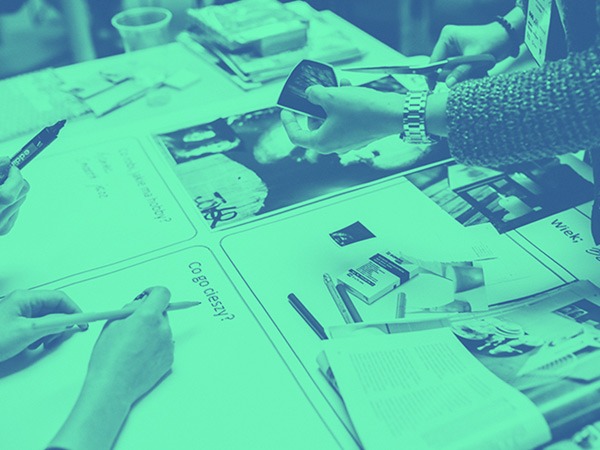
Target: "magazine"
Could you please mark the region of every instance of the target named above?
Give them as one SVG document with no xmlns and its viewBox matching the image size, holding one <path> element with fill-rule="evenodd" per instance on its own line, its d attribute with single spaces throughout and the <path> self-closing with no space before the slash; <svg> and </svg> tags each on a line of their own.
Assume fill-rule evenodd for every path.
<svg viewBox="0 0 600 450">
<path fill-rule="evenodd" d="M 333 339 L 326 353 L 336 384 L 361 439 L 367 449 L 390 448 L 390 442 L 403 449 L 409 443 L 415 448 L 468 448 L 527 449 L 568 438 L 581 429 L 597 421 L 600 416 L 600 290 L 590 282 L 579 281 L 478 314 L 459 314 L 442 321 L 431 320 L 416 327 L 411 321 L 382 324 L 360 324 L 332 329 Z"/>
</svg>

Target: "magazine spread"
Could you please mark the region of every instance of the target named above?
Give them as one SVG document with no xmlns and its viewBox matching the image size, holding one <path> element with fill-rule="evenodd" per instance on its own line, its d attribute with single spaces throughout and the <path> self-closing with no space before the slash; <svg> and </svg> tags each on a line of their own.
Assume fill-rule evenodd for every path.
<svg viewBox="0 0 600 450">
<path fill-rule="evenodd" d="M 360 324 L 332 331 L 333 339 L 325 352 L 336 383 L 361 438 L 368 448 L 391 448 L 384 443 L 414 441 L 418 448 L 437 448 L 444 442 L 444 448 L 490 448 L 507 449 L 536 447 L 548 442 L 568 438 L 600 414 L 600 290 L 590 282 L 576 282 L 553 290 L 464 318 L 459 315 L 443 320 L 432 320 L 415 323 Z M 421 324 L 421 330 L 411 331 L 411 327 Z M 483 441 L 477 442 L 478 430 Z"/>
</svg>

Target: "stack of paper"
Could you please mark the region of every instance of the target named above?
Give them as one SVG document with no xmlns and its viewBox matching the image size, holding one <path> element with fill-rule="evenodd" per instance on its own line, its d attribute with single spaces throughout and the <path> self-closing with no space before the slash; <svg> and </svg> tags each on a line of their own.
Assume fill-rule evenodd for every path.
<svg viewBox="0 0 600 450">
<path fill-rule="evenodd" d="M 297 63 L 304 59 L 310 59 L 330 63 L 335 63 L 357 59 L 363 55 L 363 51 L 354 43 L 352 38 L 343 29 L 343 21 L 328 11 L 318 12 L 303 2 L 293 2 L 285 5 L 286 9 L 302 19 L 302 21 L 309 24 L 306 44 L 299 48 L 268 55 L 259 54 L 252 47 L 239 51 L 232 51 L 229 44 L 224 44 L 209 33 L 202 31 L 197 27 L 193 27 L 177 36 L 179 41 L 204 58 L 210 60 L 228 73 L 237 84 L 246 89 L 258 87 L 263 83 L 268 81 L 286 77 Z M 242 37 L 235 35 L 232 39 L 236 39 L 242 42 Z"/>
<path fill-rule="evenodd" d="M 187 10 L 199 34 L 203 35 L 211 42 L 229 51 L 248 50 L 258 50 L 263 43 L 269 40 L 275 40 L 281 42 L 299 42 L 294 47 L 300 47 L 305 43 L 306 37 L 307 21 L 298 15 L 294 11 L 275 0 L 243 0 L 226 5 L 214 6 Z"/>
</svg>

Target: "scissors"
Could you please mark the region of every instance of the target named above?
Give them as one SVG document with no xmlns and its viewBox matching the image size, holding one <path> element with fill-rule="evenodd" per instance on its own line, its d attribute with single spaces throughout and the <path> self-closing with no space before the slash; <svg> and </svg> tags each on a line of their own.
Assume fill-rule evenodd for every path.
<svg viewBox="0 0 600 450">
<path fill-rule="evenodd" d="M 361 67 L 342 69 L 343 71 L 365 73 L 379 73 L 388 75 L 399 74 L 416 74 L 426 76 L 429 88 L 433 90 L 436 84 L 440 72 L 445 71 L 449 71 L 461 65 L 470 65 L 479 76 L 485 75 L 496 63 L 496 59 L 491 54 L 482 54 L 478 55 L 451 57 L 437 62 L 419 65 Z"/>
<path fill-rule="evenodd" d="M 373 73 L 381 73 L 389 75 L 396 74 L 414 74 L 427 75 L 444 70 L 451 70 L 461 65 L 465 64 L 473 66 L 477 71 L 486 71 L 492 68 L 496 62 L 494 56 L 487 54 L 482 54 L 478 55 L 453 57 L 436 62 L 422 65 L 388 66 L 361 67 L 341 69 L 348 72 Z"/>
</svg>

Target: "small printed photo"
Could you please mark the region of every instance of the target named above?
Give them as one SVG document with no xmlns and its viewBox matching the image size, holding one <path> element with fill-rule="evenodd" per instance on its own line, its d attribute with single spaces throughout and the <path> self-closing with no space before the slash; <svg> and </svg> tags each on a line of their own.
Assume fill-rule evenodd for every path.
<svg viewBox="0 0 600 450">
<path fill-rule="evenodd" d="M 598 330 L 600 330 L 600 307 L 586 299 L 582 299 L 578 301 L 560 308 L 553 312 L 563 317 L 571 319 L 579 323 L 593 327 Z"/>
<path fill-rule="evenodd" d="M 408 175 L 409 180 L 460 223 L 467 226 L 490 222 L 501 234 L 590 201 L 593 197 L 593 185 L 582 177 L 569 165 L 558 158 L 550 158 L 534 162 L 530 162 L 505 168 L 503 172 L 496 170 L 452 164 L 437 167 Z"/>
<path fill-rule="evenodd" d="M 454 325 L 453 332 L 470 351 L 494 357 L 503 357 L 521 355 L 540 347 L 544 344 L 544 340 L 538 337 L 533 336 L 526 332 L 519 324 L 495 318 L 479 319 Z"/>
<path fill-rule="evenodd" d="M 348 226 L 329 234 L 333 241 L 341 247 L 347 246 L 359 242 L 376 237 L 376 236 L 359 221 L 358 221 Z"/>
</svg>

